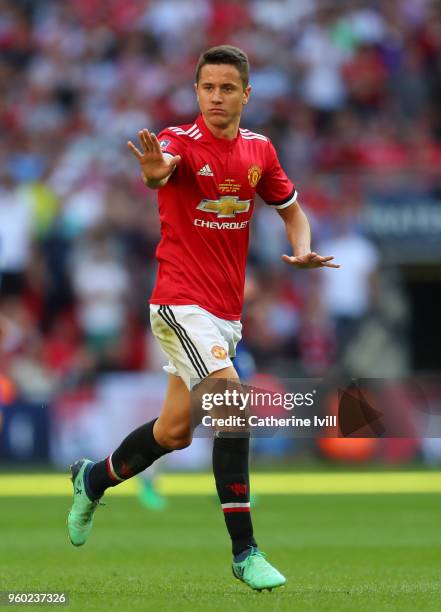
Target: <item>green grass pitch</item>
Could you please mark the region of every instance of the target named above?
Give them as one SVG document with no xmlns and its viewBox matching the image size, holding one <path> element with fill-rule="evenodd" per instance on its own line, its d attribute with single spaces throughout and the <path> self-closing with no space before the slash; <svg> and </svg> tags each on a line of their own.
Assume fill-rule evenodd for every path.
<svg viewBox="0 0 441 612">
<path fill-rule="evenodd" d="M 245 610 L 376 611 L 441 610 L 441 568 L 440 493 L 305 494 L 259 495 L 254 517 L 256 537 L 267 558 L 289 578 L 286 587 L 271 592 L 256 593 L 234 579 L 231 573 L 229 544 L 222 514 L 214 497 L 210 495 L 177 495 L 170 498 L 170 507 L 162 513 L 147 512 L 131 495 L 107 495 L 106 506 L 98 508 L 92 537 L 84 547 L 76 549 L 68 542 L 65 521 L 71 498 L 62 495 L 22 497 L 0 494 L 0 591 L 68 591 L 70 598 L 69 610 L 150 610 L 154 611 Z"/>
</svg>

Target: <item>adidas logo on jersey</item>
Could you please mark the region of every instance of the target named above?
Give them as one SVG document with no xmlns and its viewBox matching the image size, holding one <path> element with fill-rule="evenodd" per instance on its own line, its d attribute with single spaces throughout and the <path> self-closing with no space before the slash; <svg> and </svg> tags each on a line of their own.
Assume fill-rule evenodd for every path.
<svg viewBox="0 0 441 612">
<path fill-rule="evenodd" d="M 197 175 L 204 176 L 214 176 L 209 164 L 205 164 L 197 173 Z"/>
</svg>

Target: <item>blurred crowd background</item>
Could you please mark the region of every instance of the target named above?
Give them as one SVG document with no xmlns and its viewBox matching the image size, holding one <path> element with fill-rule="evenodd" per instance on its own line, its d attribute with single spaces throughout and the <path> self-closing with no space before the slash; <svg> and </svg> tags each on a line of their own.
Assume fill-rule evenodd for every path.
<svg viewBox="0 0 441 612">
<path fill-rule="evenodd" d="M 323 376 L 335 370 L 356 377 L 406 377 L 436 373 L 441 359 L 439 303 L 441 296 L 441 2 L 430 0 L 240 0 L 0 0 L 0 313 L 3 317 L 3 352 L 0 365 L 0 397 L 4 406 L 19 399 L 44 404 L 92 388 L 104 374 L 160 372 L 164 361 L 148 329 L 148 300 L 155 276 L 155 247 L 160 237 L 155 192 L 145 188 L 125 143 L 144 127 L 159 132 L 163 127 L 192 122 L 198 111 L 193 90 L 195 64 L 202 50 L 224 42 L 242 47 L 250 55 L 252 98 L 241 125 L 271 137 L 312 223 L 315 251 L 334 255 L 342 270 L 292 271 L 279 259 L 288 250 L 283 225 L 275 212 L 258 201 L 253 224 L 244 318 L 244 342 L 237 362 L 249 376 L 258 373 L 280 378 Z"/>
</svg>

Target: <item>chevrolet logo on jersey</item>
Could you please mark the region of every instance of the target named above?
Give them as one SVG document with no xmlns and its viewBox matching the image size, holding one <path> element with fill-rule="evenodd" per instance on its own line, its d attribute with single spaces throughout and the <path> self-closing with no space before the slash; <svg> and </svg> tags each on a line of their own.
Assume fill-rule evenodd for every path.
<svg viewBox="0 0 441 612">
<path fill-rule="evenodd" d="M 251 200 L 239 200 L 238 197 L 232 196 L 222 196 L 217 200 L 212 200 L 204 199 L 198 204 L 197 209 L 212 213 L 217 213 L 217 218 L 234 218 L 237 213 L 243 213 L 249 211 L 251 202 Z"/>
</svg>

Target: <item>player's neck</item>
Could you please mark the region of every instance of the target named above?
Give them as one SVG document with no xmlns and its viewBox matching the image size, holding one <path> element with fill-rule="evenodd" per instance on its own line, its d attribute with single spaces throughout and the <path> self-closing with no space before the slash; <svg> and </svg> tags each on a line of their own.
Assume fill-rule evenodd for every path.
<svg viewBox="0 0 441 612">
<path fill-rule="evenodd" d="M 240 118 L 225 127 L 221 127 L 213 125 L 204 116 L 204 121 L 207 128 L 216 138 L 231 140 L 235 139 L 238 133 L 239 128 Z"/>
</svg>

